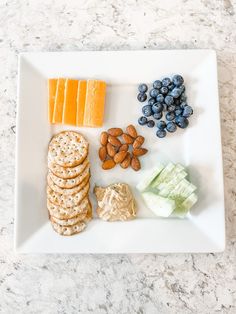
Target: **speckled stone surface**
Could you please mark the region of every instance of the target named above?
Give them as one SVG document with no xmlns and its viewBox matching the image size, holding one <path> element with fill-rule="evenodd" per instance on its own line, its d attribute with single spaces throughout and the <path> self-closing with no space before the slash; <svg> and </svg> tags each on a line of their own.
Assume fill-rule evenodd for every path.
<svg viewBox="0 0 236 314">
<path fill-rule="evenodd" d="M 7 1 L 1 0 L 0 5 L 0 101 L 1 105 L 0 116 L 0 277 L 0 313 L 116 313 L 138 314 L 175 313 L 236 313 L 236 147 L 236 0 L 230 0 L 171 0 L 125 0 L 106 1 L 102 0 L 40 1 L 17 0 Z M 218 57 L 225 187 L 227 242 L 225 253 L 219 254 L 149 255 L 71 255 L 16 255 L 13 251 L 14 162 L 17 70 L 17 54 L 22 51 L 48 51 L 140 49 L 162 49 L 165 48 L 216 48 Z"/>
</svg>

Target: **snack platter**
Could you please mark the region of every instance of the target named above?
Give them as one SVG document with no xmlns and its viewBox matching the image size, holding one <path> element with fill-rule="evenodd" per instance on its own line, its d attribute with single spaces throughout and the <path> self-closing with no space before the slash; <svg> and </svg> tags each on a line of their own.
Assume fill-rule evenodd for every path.
<svg viewBox="0 0 236 314">
<path fill-rule="evenodd" d="M 218 252 L 223 250 L 225 245 L 224 200 L 216 56 L 213 50 L 159 50 L 153 51 L 66 52 L 24 53 L 19 56 L 16 168 L 15 250 L 21 253 L 165 253 L 188 252 Z M 156 99 L 151 106 L 151 97 Z M 178 119 L 178 108 L 182 116 Z M 163 129 L 160 123 L 167 124 Z M 183 76 L 184 82 L 179 81 Z"/>
</svg>

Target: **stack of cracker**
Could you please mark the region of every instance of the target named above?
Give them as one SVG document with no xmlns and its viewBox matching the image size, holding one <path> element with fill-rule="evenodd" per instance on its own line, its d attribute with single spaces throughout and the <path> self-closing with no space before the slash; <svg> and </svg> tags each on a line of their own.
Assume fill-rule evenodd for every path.
<svg viewBox="0 0 236 314">
<path fill-rule="evenodd" d="M 90 164 L 88 158 L 88 151 L 89 147 L 88 143 L 82 135 L 76 132 L 70 131 L 64 131 L 54 136 L 49 144 L 48 153 L 47 197 L 47 206 L 51 223 L 54 230 L 61 235 L 67 236 L 79 233 L 85 229 L 86 225 L 92 218 L 92 209 L 89 197 Z"/>
</svg>

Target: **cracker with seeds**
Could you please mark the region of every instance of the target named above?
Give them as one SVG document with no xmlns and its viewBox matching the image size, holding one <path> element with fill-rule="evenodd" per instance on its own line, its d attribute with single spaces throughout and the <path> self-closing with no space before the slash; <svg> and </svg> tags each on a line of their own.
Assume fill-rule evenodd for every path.
<svg viewBox="0 0 236 314">
<path fill-rule="evenodd" d="M 76 177 L 80 175 L 84 170 L 88 165 L 89 167 L 89 162 L 88 158 L 85 158 L 85 159 L 82 163 L 77 166 L 73 167 L 64 167 L 59 165 L 55 163 L 51 160 L 48 160 L 48 167 L 52 173 L 56 175 L 58 177 L 64 179 L 71 179 Z"/>
<path fill-rule="evenodd" d="M 48 159 L 59 165 L 63 167 L 72 167 L 76 166 L 80 164 L 84 161 L 87 156 L 88 152 L 88 143 L 86 139 L 80 134 L 76 132 L 72 131 L 63 131 L 56 135 L 52 138 L 49 144 L 48 153 Z"/>
</svg>

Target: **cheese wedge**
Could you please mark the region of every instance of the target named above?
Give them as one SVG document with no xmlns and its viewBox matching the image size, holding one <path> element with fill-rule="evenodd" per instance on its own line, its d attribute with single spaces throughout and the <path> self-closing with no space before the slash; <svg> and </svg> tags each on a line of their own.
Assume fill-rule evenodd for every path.
<svg viewBox="0 0 236 314">
<path fill-rule="evenodd" d="M 66 79 L 65 86 L 65 90 L 64 103 L 62 119 L 62 123 L 66 124 L 75 125 L 76 125 L 77 104 L 77 98 L 78 84 L 78 80 Z"/>
<path fill-rule="evenodd" d="M 48 79 L 48 119 L 51 124 L 53 120 L 54 107 L 55 99 L 57 84 L 57 79 Z"/>
<path fill-rule="evenodd" d="M 83 125 L 89 127 L 100 127 L 103 125 L 104 109 L 105 103 L 105 99 L 106 83 L 102 81 L 94 80 L 88 80 L 87 83 L 86 100 L 85 104 L 84 121 Z"/>
<path fill-rule="evenodd" d="M 64 96 L 65 82 L 66 80 L 62 78 L 59 78 L 57 82 L 57 86 L 55 100 L 53 116 L 53 118 L 52 122 L 55 123 L 61 123 L 62 121 L 62 116 L 64 104 Z"/>
<path fill-rule="evenodd" d="M 83 126 L 84 116 L 85 107 L 86 93 L 87 85 L 87 81 L 83 80 L 80 80 L 78 84 L 77 102 L 77 108 L 76 125 L 79 126 Z"/>
</svg>

